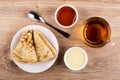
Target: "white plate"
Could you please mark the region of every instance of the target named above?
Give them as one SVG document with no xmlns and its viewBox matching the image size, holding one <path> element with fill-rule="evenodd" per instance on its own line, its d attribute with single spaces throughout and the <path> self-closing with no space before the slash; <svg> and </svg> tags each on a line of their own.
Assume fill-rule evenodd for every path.
<svg viewBox="0 0 120 80">
<path fill-rule="evenodd" d="M 17 61 L 13 60 L 18 67 L 27 72 L 32 73 L 37 73 L 42 72 L 50 68 L 55 62 L 58 56 L 59 51 L 59 47 L 58 42 L 55 36 L 51 31 L 46 28 L 42 26 L 36 25 L 31 25 L 27 26 L 18 31 L 14 36 L 11 43 L 11 49 L 10 47 L 11 53 L 20 39 L 21 35 L 22 34 L 24 30 L 31 29 L 37 29 L 41 31 L 50 42 L 54 47 L 57 52 L 57 56 L 54 58 L 46 62 L 41 62 L 30 64 L 24 64 Z"/>
</svg>

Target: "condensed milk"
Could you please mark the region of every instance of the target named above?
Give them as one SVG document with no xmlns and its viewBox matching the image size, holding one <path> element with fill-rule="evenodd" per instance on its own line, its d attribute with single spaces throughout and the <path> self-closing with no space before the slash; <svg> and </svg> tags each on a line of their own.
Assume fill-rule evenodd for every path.
<svg viewBox="0 0 120 80">
<path fill-rule="evenodd" d="M 83 69 L 86 65 L 88 61 L 88 57 L 87 54 L 82 48 L 78 47 L 73 47 L 69 49 L 68 49 L 65 54 L 64 56 L 64 60 L 65 64 L 69 69 L 74 70 L 78 70 Z"/>
</svg>

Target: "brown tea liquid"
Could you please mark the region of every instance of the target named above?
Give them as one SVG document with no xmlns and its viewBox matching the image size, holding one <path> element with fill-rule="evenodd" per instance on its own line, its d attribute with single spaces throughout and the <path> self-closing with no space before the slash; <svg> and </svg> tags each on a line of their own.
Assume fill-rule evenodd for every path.
<svg viewBox="0 0 120 80">
<path fill-rule="evenodd" d="M 84 27 L 85 27 L 84 30 L 84 31 L 83 35 L 86 41 L 86 43 L 90 45 L 90 46 L 97 47 L 95 46 L 99 47 L 106 43 L 110 36 L 110 30 L 109 25 L 106 21 L 102 19 L 97 17 L 93 17 L 93 18 L 88 19 Z"/>
</svg>

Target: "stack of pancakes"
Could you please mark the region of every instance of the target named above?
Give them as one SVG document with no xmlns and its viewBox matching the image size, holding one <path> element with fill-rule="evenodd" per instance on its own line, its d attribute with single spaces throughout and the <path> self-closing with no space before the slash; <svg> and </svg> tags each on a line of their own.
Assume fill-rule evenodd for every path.
<svg viewBox="0 0 120 80">
<path fill-rule="evenodd" d="M 50 43 L 45 37 L 39 30 L 27 30 L 25 31 L 24 31 L 20 39 L 20 40 L 14 50 L 11 54 L 11 57 L 16 60 L 23 63 L 30 63 L 43 62 L 47 61 L 55 57 L 57 54 L 56 50 L 54 48 Z"/>
</svg>

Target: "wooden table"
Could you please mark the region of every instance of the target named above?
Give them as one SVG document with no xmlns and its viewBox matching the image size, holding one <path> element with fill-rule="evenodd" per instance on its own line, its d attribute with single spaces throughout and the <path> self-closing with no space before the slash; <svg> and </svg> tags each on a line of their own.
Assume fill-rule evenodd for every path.
<svg viewBox="0 0 120 80">
<path fill-rule="evenodd" d="M 51 0 L 53 1 L 47 0 L 0 0 L 0 80 L 70 80 L 120 80 L 120 29 L 120 0 L 74 0 L 76 1 L 70 0 Z M 32 74 L 25 72 L 16 66 L 14 62 L 9 58 L 10 52 L 10 44 L 13 36 L 17 31 L 25 26 L 33 24 L 44 25 L 31 20 L 27 17 L 27 12 L 31 11 L 29 10 L 33 10 L 37 12 L 42 15 L 45 19 L 47 21 L 51 24 L 60 29 L 70 33 L 72 37 L 68 38 L 65 38 L 59 34 L 59 33 L 47 26 L 46 27 L 53 31 L 53 32 L 56 36 L 59 42 L 60 47 L 59 56 L 55 64 L 48 70 L 44 72 L 35 74 Z M 93 16 L 97 16 L 106 19 L 109 23 L 111 27 L 112 32 L 111 35 L 111 41 L 104 46 L 100 48 L 92 48 L 85 45 L 81 38 L 81 31 L 80 31 L 82 23 L 88 18 Z M 70 70 L 66 68 L 63 61 L 63 57 L 66 50 L 73 46 L 79 46 L 86 50 L 86 53 L 87 51 L 89 57 L 89 61 L 85 69 L 75 72 Z M 79 13 L 79 19 L 77 24 L 73 28 L 65 29 L 62 28 L 57 25 L 54 18 L 54 14 L 57 7 L 65 3 L 70 4 L 76 7 Z"/>
</svg>

